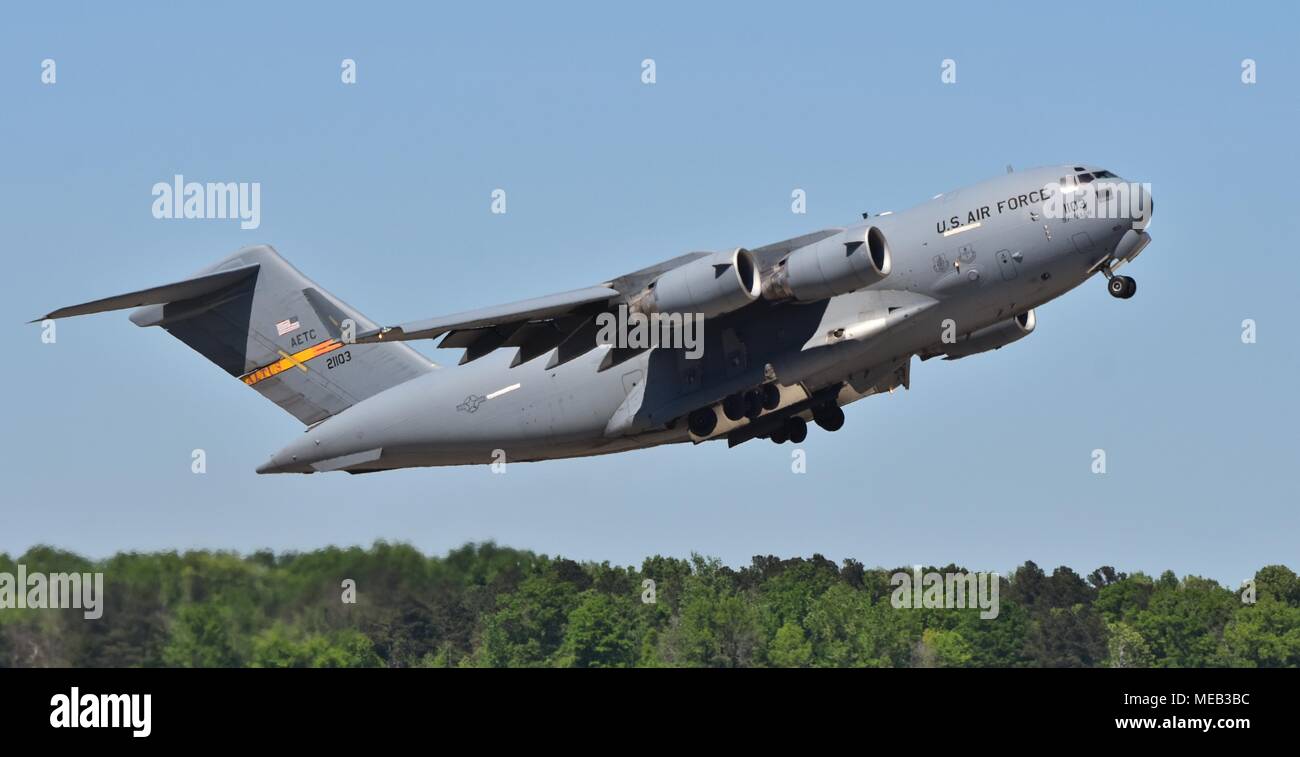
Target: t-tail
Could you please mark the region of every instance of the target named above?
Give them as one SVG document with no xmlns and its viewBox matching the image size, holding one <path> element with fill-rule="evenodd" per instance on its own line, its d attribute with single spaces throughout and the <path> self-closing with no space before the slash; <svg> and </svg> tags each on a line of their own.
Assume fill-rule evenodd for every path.
<svg viewBox="0 0 1300 757">
<path fill-rule="evenodd" d="M 308 425 L 322 421 L 375 394 L 433 370 L 437 366 L 403 343 L 354 344 L 349 341 L 355 334 L 375 329 L 377 325 L 303 275 L 269 246 L 247 246 L 186 280 L 55 310 L 38 321 L 136 307 L 130 318 L 138 326 L 159 326 Z"/>
</svg>

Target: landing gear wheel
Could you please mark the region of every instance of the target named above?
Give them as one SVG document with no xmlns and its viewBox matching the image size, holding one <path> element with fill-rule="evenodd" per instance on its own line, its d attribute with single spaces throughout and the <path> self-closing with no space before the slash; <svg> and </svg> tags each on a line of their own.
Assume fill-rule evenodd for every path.
<svg viewBox="0 0 1300 757">
<path fill-rule="evenodd" d="M 763 398 L 761 392 L 757 390 L 749 390 L 744 395 L 744 416 L 752 421 L 760 416 L 763 410 Z"/>
<path fill-rule="evenodd" d="M 801 417 L 795 416 L 788 419 L 785 424 L 785 431 L 790 441 L 796 444 L 800 444 L 806 439 L 807 433 L 807 422 Z"/>
<path fill-rule="evenodd" d="M 769 437 L 771 441 L 777 444 L 782 444 L 789 440 L 784 427 L 781 427 L 771 433 Z"/>
<path fill-rule="evenodd" d="M 814 412 L 814 420 L 819 427 L 829 432 L 833 432 L 838 430 L 843 427 L 845 420 L 845 416 L 843 410 L 838 405 L 832 404 L 828 404 L 817 408 Z"/>
<path fill-rule="evenodd" d="M 774 410 L 779 406 L 781 399 L 781 392 L 779 387 L 774 383 L 770 383 L 765 385 L 761 388 L 762 396 L 762 405 L 764 410 Z"/>
<path fill-rule="evenodd" d="M 1133 278 L 1126 276 L 1112 276 L 1108 282 L 1108 291 L 1114 297 L 1122 299 L 1129 299 L 1136 293 L 1136 282 Z"/>
<path fill-rule="evenodd" d="M 718 421 L 716 411 L 711 407 L 697 409 L 688 415 L 688 427 L 691 432 L 698 436 L 703 437 L 707 436 L 715 430 Z"/>
<path fill-rule="evenodd" d="M 725 398 L 722 403 L 723 412 L 727 419 L 734 421 L 740 420 L 745 414 L 745 405 L 743 396 L 740 394 L 734 394 Z"/>
</svg>

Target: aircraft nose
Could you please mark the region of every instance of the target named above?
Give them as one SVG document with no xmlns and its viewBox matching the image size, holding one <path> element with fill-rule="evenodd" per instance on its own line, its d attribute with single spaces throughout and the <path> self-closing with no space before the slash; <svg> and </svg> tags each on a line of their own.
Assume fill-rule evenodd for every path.
<svg viewBox="0 0 1300 757">
<path fill-rule="evenodd" d="M 1153 213 L 1154 205 L 1150 185 L 1150 183 L 1138 183 L 1138 203 L 1137 214 L 1139 223 L 1135 223 L 1135 228 L 1144 231 L 1149 224 Z"/>
</svg>

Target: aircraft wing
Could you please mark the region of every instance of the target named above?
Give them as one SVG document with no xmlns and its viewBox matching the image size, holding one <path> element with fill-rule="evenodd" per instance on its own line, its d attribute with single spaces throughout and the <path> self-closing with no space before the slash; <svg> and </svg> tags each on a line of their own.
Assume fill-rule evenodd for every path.
<svg viewBox="0 0 1300 757">
<path fill-rule="evenodd" d="M 595 346 L 595 316 L 609 308 L 611 302 L 621 298 L 620 292 L 608 286 L 594 286 L 581 289 L 387 327 L 357 334 L 355 342 L 362 343 L 442 338 L 439 348 L 466 348 L 461 364 L 483 356 L 498 348 L 515 347 L 520 348 L 512 365 L 518 365 L 573 340 L 575 350 L 580 343 L 585 349 L 562 356 L 557 355 L 556 364 L 576 357 Z M 591 340 L 579 339 L 590 323 Z"/>
<path fill-rule="evenodd" d="M 610 280 L 595 286 L 362 332 L 356 335 L 355 342 L 364 343 L 442 338 L 438 348 L 464 348 L 462 364 L 482 357 L 499 348 L 518 348 L 511 367 L 524 363 L 554 349 L 548 368 L 569 361 L 595 348 L 596 318 L 623 303 L 668 271 L 710 254 L 706 252 L 692 252 Z M 760 268 L 768 268 L 791 250 L 837 233 L 841 229 L 829 229 L 756 248 L 753 252 Z M 614 350 L 601 365 L 603 370 L 628 358 L 640 350 Z"/>
<path fill-rule="evenodd" d="M 843 228 L 829 228 L 751 249 L 752 253 L 762 269 L 766 270 L 774 265 L 793 250 L 812 244 L 843 231 Z"/>
<path fill-rule="evenodd" d="M 512 367 L 555 349 L 548 368 L 569 361 L 596 347 L 596 317 L 624 302 L 664 272 L 708 254 L 696 251 L 616 278 L 595 286 L 367 331 L 357 334 L 354 342 L 363 343 L 442 338 L 438 348 L 464 348 L 462 364 L 479 358 L 499 348 L 518 348 Z"/>
<path fill-rule="evenodd" d="M 620 295 L 619 291 L 603 286 L 595 286 L 586 288 L 422 320 L 391 327 L 385 327 L 358 335 L 356 342 L 393 341 L 436 338 L 451 331 L 460 331 L 525 322 L 547 320 L 571 314 L 593 304 L 604 304 Z"/>
</svg>

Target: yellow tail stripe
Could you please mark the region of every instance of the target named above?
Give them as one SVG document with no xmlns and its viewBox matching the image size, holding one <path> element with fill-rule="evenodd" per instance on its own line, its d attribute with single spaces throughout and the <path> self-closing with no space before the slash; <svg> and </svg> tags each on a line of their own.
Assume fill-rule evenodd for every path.
<svg viewBox="0 0 1300 757">
<path fill-rule="evenodd" d="M 240 378 L 244 383 L 251 386 L 263 380 L 275 376 L 284 371 L 296 366 L 306 370 L 304 364 L 314 358 L 345 346 L 339 340 L 330 339 L 326 341 L 316 344 L 290 355 L 286 355 L 279 360 L 250 372 Z"/>
</svg>

